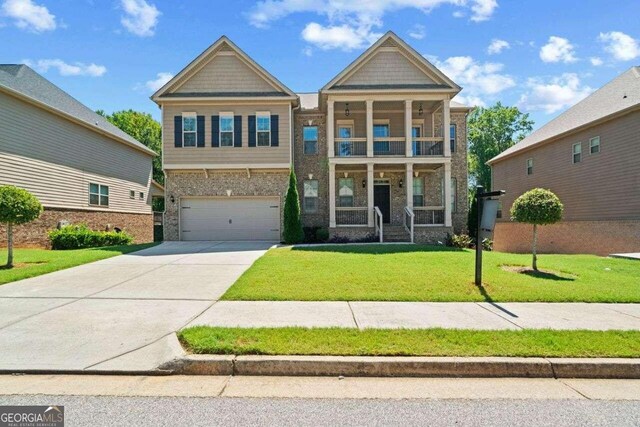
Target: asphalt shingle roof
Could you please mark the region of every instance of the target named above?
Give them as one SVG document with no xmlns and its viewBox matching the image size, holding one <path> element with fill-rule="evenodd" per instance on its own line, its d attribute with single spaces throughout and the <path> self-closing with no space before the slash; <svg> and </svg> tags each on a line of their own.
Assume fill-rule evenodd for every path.
<svg viewBox="0 0 640 427">
<path fill-rule="evenodd" d="M 92 127 L 96 127 L 113 136 L 126 141 L 132 145 L 137 147 L 150 154 L 154 153 L 144 145 L 112 124 L 89 108 L 53 84 L 26 65 L 20 64 L 0 64 L 0 86 L 28 97 L 40 103 L 87 123 Z"/>
<path fill-rule="evenodd" d="M 640 67 L 636 66 L 631 68 L 602 87 L 533 133 L 489 161 L 489 163 L 493 163 L 513 154 L 591 123 L 640 104 Z"/>
</svg>

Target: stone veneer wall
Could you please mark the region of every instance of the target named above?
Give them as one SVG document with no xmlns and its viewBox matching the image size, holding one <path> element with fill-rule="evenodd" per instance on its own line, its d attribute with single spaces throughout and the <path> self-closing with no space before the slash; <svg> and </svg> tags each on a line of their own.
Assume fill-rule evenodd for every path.
<svg viewBox="0 0 640 427">
<path fill-rule="evenodd" d="M 153 241 L 153 214 L 126 213 L 103 211 L 70 210 L 65 209 L 46 208 L 41 216 L 36 220 L 30 223 L 14 227 L 14 243 L 16 247 L 31 247 L 50 248 L 48 232 L 56 228 L 61 220 L 73 224 L 85 223 L 92 229 L 102 231 L 109 229 L 118 228 L 134 236 L 134 243 L 145 243 Z M 5 224 L 0 224 L 0 245 L 6 245 L 6 228 Z"/>
<path fill-rule="evenodd" d="M 282 223 L 283 219 L 284 201 L 288 187 L 289 171 L 261 171 L 251 170 L 249 177 L 246 171 L 210 171 L 207 178 L 204 172 L 184 171 L 166 171 L 165 187 L 166 201 L 164 221 L 164 240 L 179 240 L 179 198 L 184 197 L 213 196 L 227 196 L 227 189 L 232 191 L 231 197 L 252 196 L 280 196 L 281 233 L 283 229 Z M 176 199 L 173 204 L 170 200 L 172 195 Z"/>
<path fill-rule="evenodd" d="M 605 256 L 613 253 L 636 252 L 640 251 L 640 220 L 620 220 L 618 221 L 565 221 L 555 224 L 538 227 L 538 239 L 537 250 L 541 253 L 561 253 L 574 254 L 585 253 Z M 527 253 L 531 252 L 532 230 L 532 225 L 513 222 L 498 222 L 494 231 L 494 250 L 506 252 Z"/>
</svg>

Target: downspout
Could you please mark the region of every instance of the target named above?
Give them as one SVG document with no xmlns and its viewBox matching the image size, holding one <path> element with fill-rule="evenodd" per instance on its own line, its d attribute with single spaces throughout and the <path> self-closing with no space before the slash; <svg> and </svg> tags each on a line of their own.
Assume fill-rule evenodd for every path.
<svg viewBox="0 0 640 427">
<path fill-rule="evenodd" d="M 290 112 L 290 120 L 291 124 L 290 137 L 290 155 L 291 169 L 295 171 L 295 152 L 294 148 L 295 138 L 295 126 L 294 111 L 301 109 L 301 105 L 300 98 L 297 96 L 298 104 L 296 107 L 292 107 L 289 104 Z"/>
</svg>

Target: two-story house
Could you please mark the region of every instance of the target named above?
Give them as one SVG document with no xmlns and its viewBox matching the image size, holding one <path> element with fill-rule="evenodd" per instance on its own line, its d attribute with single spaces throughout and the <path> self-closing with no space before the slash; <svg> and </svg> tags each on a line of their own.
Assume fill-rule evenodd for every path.
<svg viewBox="0 0 640 427">
<path fill-rule="evenodd" d="M 296 94 L 261 67 L 227 38 L 222 37 L 151 97 L 162 108 L 164 168 L 166 176 L 165 240 L 281 240 L 283 205 L 291 167 L 297 175 L 304 225 L 328 228 L 332 237 L 362 239 L 377 235 L 384 240 L 444 241 L 448 233 L 464 231 L 467 213 L 466 117 L 470 109 L 450 100 L 462 89 L 395 34 L 388 32 L 317 93 Z"/>
</svg>

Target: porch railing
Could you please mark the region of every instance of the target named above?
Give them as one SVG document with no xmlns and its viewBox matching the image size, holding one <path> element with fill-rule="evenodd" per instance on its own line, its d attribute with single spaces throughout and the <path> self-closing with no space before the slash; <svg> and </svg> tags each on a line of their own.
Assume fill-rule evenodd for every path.
<svg viewBox="0 0 640 427">
<path fill-rule="evenodd" d="M 406 139 L 403 137 L 376 137 L 373 142 L 374 146 L 374 156 L 404 156 L 406 153 Z"/>
<path fill-rule="evenodd" d="M 413 211 L 415 215 L 414 222 L 416 226 L 443 226 L 445 222 L 444 207 L 442 206 L 437 206 L 415 207 L 414 205 Z"/>
<path fill-rule="evenodd" d="M 444 145 L 444 138 L 440 137 L 418 137 L 412 139 L 412 146 L 413 156 L 417 157 L 440 156 L 444 155 L 443 143 Z"/>
<path fill-rule="evenodd" d="M 379 208 L 377 206 L 373 208 L 375 209 L 374 210 L 375 235 L 379 237 L 379 242 L 382 243 L 383 241 L 383 217 L 381 212 Z"/>
<path fill-rule="evenodd" d="M 359 157 L 366 156 L 367 154 L 366 138 L 335 138 L 335 157 Z"/>
<path fill-rule="evenodd" d="M 336 226 L 368 226 L 368 207 L 336 207 Z"/>
<path fill-rule="evenodd" d="M 406 206 L 405 209 L 405 216 L 404 221 L 405 219 L 404 225 L 406 230 L 410 235 L 410 239 L 411 243 L 414 243 L 414 230 L 415 214 L 411 207 Z"/>
</svg>

